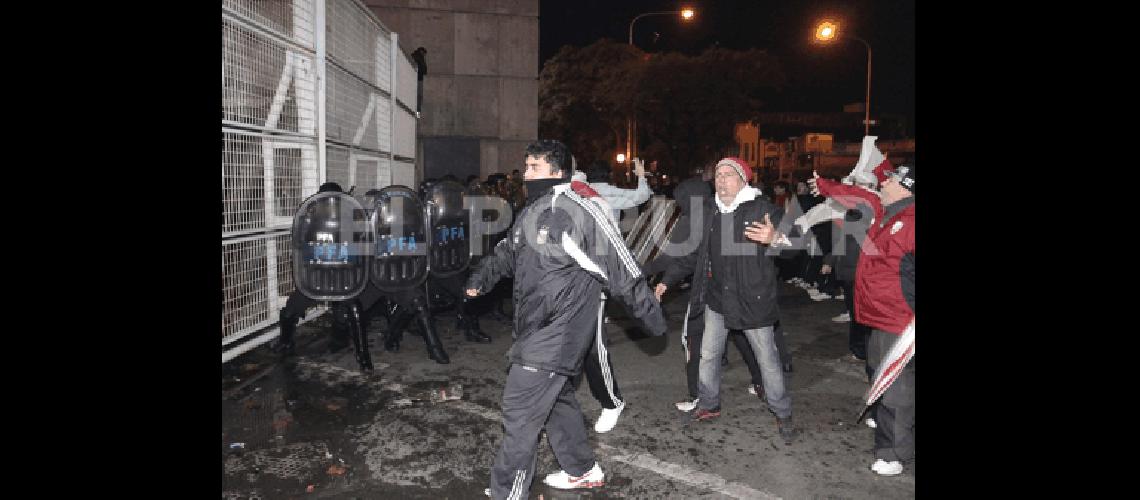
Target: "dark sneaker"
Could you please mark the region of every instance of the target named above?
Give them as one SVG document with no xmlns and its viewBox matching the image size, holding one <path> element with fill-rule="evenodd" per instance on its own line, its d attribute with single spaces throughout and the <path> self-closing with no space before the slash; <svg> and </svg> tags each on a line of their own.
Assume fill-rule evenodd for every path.
<svg viewBox="0 0 1140 500">
<path fill-rule="evenodd" d="M 789 442 L 798 435 L 798 431 L 794 426 L 791 415 L 789 417 L 782 419 L 777 416 L 777 424 L 779 433 L 785 442 Z"/>
<path fill-rule="evenodd" d="M 697 408 L 689 414 L 688 423 L 710 420 L 720 416 L 720 409 L 708 410 L 701 408 Z"/>
</svg>

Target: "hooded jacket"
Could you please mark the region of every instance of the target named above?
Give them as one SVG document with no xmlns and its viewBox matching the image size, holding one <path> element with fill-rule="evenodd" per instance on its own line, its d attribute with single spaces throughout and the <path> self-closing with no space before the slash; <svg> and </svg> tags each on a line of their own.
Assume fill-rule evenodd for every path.
<svg viewBox="0 0 1140 500">
<path fill-rule="evenodd" d="M 651 335 L 659 336 L 666 332 L 666 325 L 659 305 L 647 285 L 639 267 L 608 217 L 599 205 L 581 196 L 566 182 L 548 189 L 525 206 L 512 226 L 509 236 L 496 245 L 493 255 L 486 257 L 469 278 L 467 288 L 486 293 L 503 277 L 513 277 L 514 327 L 514 342 L 508 355 L 512 363 L 574 376 L 580 372 L 582 361 L 592 341 L 601 313 L 597 298 L 603 290 L 623 303 L 631 315 L 639 319 Z"/>
<path fill-rule="evenodd" d="M 777 300 L 777 273 L 772 257 L 781 255 L 778 247 L 758 244 L 744 238 L 743 233 L 747 222 L 762 222 L 766 214 L 770 216 L 772 223 L 778 226 L 784 211 L 772 204 L 756 190 L 746 186 L 731 205 L 725 205 L 713 195 L 706 201 L 700 214 L 694 213 L 692 217 L 693 228 L 700 228 L 700 241 L 696 251 L 684 256 L 674 256 L 672 264 L 665 272 L 662 282 L 671 289 L 689 274 L 694 275 L 689 305 L 690 312 L 703 311 L 707 298 L 713 259 L 718 259 L 717 267 L 726 270 L 723 277 L 718 277 L 717 282 L 728 288 L 719 291 L 726 327 L 730 329 L 752 329 L 774 325 L 779 318 Z M 719 238 L 726 230 L 731 236 L 731 241 L 742 250 L 738 256 L 724 250 L 716 255 L 711 255 L 712 238 Z"/>
</svg>

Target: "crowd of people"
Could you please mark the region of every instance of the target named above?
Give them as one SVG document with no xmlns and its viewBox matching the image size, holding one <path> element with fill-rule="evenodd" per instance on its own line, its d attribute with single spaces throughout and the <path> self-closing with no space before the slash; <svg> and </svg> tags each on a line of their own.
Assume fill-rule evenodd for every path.
<svg viewBox="0 0 1140 500">
<path fill-rule="evenodd" d="M 493 249 L 475 261 L 466 278 L 440 288 L 460 290 L 458 319 L 470 342 L 490 342 L 466 302 L 489 299 L 513 305 L 513 338 L 502 399 L 504 437 L 493 464 L 487 495 L 498 499 L 523 497 L 532 485 L 539 436 L 544 431 L 562 470 L 543 477 L 547 485 L 564 490 L 604 486 L 606 477 L 588 443 L 584 419 L 575 394 L 583 377 L 603 409 L 593 428 L 602 434 L 614 428 L 625 406 L 606 346 L 606 299 L 615 299 L 650 335 L 664 335 L 674 320 L 681 331 L 688 395 L 675 408 L 687 413 L 687 425 L 698 425 L 721 416 L 721 383 L 727 340 L 732 339 L 752 375 L 749 391 L 766 402 L 779 436 L 789 443 L 800 434 L 793 420 L 793 396 L 785 375 L 794 369 L 784 338 L 778 297 L 780 280 L 803 288 L 813 300 L 843 300 L 847 311 L 831 320 L 849 324 L 849 361 L 862 363 L 869 382 L 888 350 L 914 317 L 914 164 L 877 169 L 875 182 L 849 177 L 839 180 L 818 178 L 758 187 L 749 163 L 727 156 L 680 183 L 656 183 L 657 190 L 668 189 L 681 213 L 657 257 L 643 266 L 634 259 L 622 238 L 621 217 L 651 199 L 654 185 L 641 160 L 635 160 L 635 180 L 615 187 L 610 165 L 595 161 L 582 171 L 566 146 L 557 140 L 539 140 L 526 147 L 524 171 L 465 179 L 468 194 L 493 194 L 505 200 L 512 213 L 510 229 L 492 238 Z M 875 428 L 873 472 L 897 476 L 914 458 L 914 364 L 912 359 L 869 414 L 867 425 Z M 792 222 L 830 197 L 846 207 L 844 215 L 808 227 Z M 687 293 L 684 317 L 667 319 L 660 304 L 666 293 Z M 384 348 L 396 352 L 407 317 L 390 315 Z M 446 364 L 446 356 L 428 321 L 421 327 L 431 358 Z M 502 306 L 477 308 L 504 316 Z"/>
<path fill-rule="evenodd" d="M 914 315 L 914 164 L 880 169 L 874 185 L 814 178 L 790 186 L 778 182 L 771 194 L 748 184 L 754 177 L 747 161 L 724 157 L 699 177 L 669 186 L 682 214 L 658 258 L 640 267 L 625 246 L 616 216 L 619 209 L 645 201 L 649 190 L 642 164 L 638 164 L 638 187 L 621 189 L 608 183 L 609 165 L 591 165 L 587 172 L 576 172 L 571 152 L 559 141 L 540 140 L 527 147 L 521 190 L 511 190 L 512 176 L 495 182 L 498 192 L 524 200 L 510 231 L 468 277 L 466 294 L 472 298 L 488 293 L 500 280 L 513 279 L 514 339 L 502 403 L 505 436 L 493 464 L 488 497 L 519 498 L 532 483 L 539 435 L 544 431 L 562 470 L 545 476 L 544 483 L 558 489 L 596 488 L 605 484 L 605 475 L 588 444 L 575 390 L 584 371 L 593 395 L 605 408 L 594 429 L 602 433 L 612 428 L 623 406 L 606 352 L 603 323 L 606 297 L 616 298 L 650 335 L 664 335 L 669 327 L 659 303 L 670 290 L 687 290 L 687 309 L 679 322 L 685 351 L 689 398 L 675 406 L 688 414 L 689 425 L 719 418 L 723 358 L 727 339 L 733 338 L 753 374 L 750 391 L 766 401 L 779 435 L 787 442 L 799 435 L 793 420 L 793 397 L 784 375 L 791 370 L 790 354 L 782 341 L 777 283 L 781 280 L 804 287 L 814 300 L 844 299 L 848 312 L 833 320 L 850 323 L 849 359 L 864 362 L 869 379 Z M 872 472 L 897 476 L 914 458 L 914 364 L 913 359 L 882 397 L 867 423 L 876 429 Z M 847 211 L 842 217 L 804 229 L 788 222 L 831 195 L 842 198 Z"/>
</svg>

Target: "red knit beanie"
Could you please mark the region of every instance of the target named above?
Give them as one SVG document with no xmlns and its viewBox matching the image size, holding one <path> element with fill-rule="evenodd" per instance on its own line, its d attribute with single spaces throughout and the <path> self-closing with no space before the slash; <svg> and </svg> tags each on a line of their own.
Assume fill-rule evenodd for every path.
<svg viewBox="0 0 1140 500">
<path fill-rule="evenodd" d="M 748 163 L 740 158 L 732 157 L 727 157 L 717 162 L 716 169 L 724 165 L 729 165 L 741 176 L 745 184 L 747 184 L 751 181 L 752 175 L 752 170 Z"/>
</svg>

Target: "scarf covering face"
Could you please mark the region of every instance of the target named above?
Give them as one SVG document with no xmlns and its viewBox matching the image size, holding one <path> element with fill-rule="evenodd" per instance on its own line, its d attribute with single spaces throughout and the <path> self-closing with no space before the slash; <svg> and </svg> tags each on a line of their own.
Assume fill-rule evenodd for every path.
<svg viewBox="0 0 1140 500">
<path fill-rule="evenodd" d="M 567 183 L 568 179 L 556 178 L 552 178 L 548 179 L 542 179 L 525 181 L 527 196 L 527 204 L 531 203 L 542 196 L 552 188 L 559 184 Z"/>
<path fill-rule="evenodd" d="M 713 195 L 716 203 L 721 213 L 732 213 L 741 204 L 746 201 L 754 199 L 761 194 L 760 190 L 746 184 L 738 193 L 733 200 L 731 204 L 726 206 L 715 192 Z"/>
</svg>

